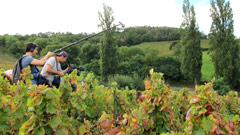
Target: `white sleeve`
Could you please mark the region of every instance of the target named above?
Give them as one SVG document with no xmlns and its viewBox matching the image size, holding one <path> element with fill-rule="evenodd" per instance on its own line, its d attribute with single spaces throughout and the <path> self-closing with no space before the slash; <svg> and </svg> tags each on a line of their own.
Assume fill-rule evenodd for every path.
<svg viewBox="0 0 240 135">
<path fill-rule="evenodd" d="M 56 58 L 54 57 L 49 58 L 46 62 L 46 66 L 48 64 L 52 66 L 53 67 L 55 63 L 56 65 Z"/>
<path fill-rule="evenodd" d="M 61 65 L 62 64 L 58 63 L 58 67 L 59 71 L 62 71 Z"/>
</svg>

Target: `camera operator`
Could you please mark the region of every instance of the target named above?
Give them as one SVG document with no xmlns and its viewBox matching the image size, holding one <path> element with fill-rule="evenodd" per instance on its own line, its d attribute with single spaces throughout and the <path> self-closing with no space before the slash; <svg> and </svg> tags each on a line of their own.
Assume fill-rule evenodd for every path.
<svg viewBox="0 0 240 135">
<path fill-rule="evenodd" d="M 66 62 L 67 58 L 68 58 L 68 54 L 64 51 L 62 51 L 55 56 L 57 57 L 52 57 L 47 60 L 43 68 L 41 73 L 43 77 L 45 77 L 47 79 L 50 86 L 50 87 L 55 86 L 58 88 L 60 83 L 60 77 L 64 76 L 68 70 L 68 66 L 64 71 L 62 71 L 60 62 L 61 63 Z M 57 75 L 59 76 L 56 76 Z"/>
</svg>

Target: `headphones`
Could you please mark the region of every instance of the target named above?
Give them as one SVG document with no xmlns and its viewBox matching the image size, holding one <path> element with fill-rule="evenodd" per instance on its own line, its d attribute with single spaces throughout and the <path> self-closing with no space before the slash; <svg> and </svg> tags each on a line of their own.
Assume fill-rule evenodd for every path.
<svg viewBox="0 0 240 135">
<path fill-rule="evenodd" d="M 37 46 L 37 45 L 33 43 L 32 47 L 29 49 L 31 53 L 32 52 L 34 51 L 34 50 Z"/>
</svg>

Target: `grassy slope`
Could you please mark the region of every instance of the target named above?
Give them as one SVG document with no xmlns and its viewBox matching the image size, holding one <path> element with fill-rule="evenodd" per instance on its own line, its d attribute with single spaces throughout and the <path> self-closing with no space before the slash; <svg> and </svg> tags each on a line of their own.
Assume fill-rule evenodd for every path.
<svg viewBox="0 0 240 135">
<path fill-rule="evenodd" d="M 17 59 L 7 54 L 6 55 L 3 51 L 5 50 L 2 48 L 0 48 L 1 52 L 0 50 L 0 69 L 5 69 L 3 70 L 12 69 L 14 65 L 17 60 Z"/>
<path fill-rule="evenodd" d="M 159 56 L 168 55 L 173 55 L 174 53 L 174 51 L 173 50 L 169 50 L 169 47 L 172 42 L 173 41 L 164 41 L 160 42 L 148 42 L 142 43 L 138 45 L 134 46 L 135 47 L 139 48 L 144 51 L 147 51 L 149 49 L 157 50 L 159 52 Z"/>
<path fill-rule="evenodd" d="M 137 45 L 133 47 L 137 47 L 145 51 L 148 49 L 158 50 L 157 51 L 159 52 L 159 56 L 169 55 L 173 55 L 175 51 L 169 50 L 169 46 L 171 45 L 172 41 L 164 41 L 162 42 L 150 42 L 142 43 L 138 45 Z M 213 64 L 210 57 L 207 53 L 208 52 L 203 52 L 202 63 L 203 61 L 202 70 L 202 80 L 205 81 L 209 81 L 213 75 L 214 73 L 214 69 Z M 201 47 L 204 48 L 209 48 L 209 40 L 201 40 Z"/>
<path fill-rule="evenodd" d="M 205 39 L 204 39 L 202 40 L 201 41 L 201 47 L 204 48 L 209 48 L 209 40 Z"/>
<path fill-rule="evenodd" d="M 211 63 L 211 58 L 209 54 L 206 53 L 208 52 L 203 52 L 202 62 L 203 66 L 202 64 L 202 71 L 201 69 L 202 75 L 202 80 L 207 81 L 211 81 L 209 80 L 213 77 L 214 73 L 214 66 L 212 62 Z"/>
</svg>

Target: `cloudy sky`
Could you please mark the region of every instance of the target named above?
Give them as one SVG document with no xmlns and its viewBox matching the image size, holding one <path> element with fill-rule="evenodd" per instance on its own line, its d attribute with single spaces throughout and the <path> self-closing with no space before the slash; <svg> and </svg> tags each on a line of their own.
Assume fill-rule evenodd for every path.
<svg viewBox="0 0 240 135">
<path fill-rule="evenodd" d="M 1 0 L 0 3 L 1 7 L 0 12 L 1 19 L 0 24 L 0 35 L 7 34 L 23 34 L 21 35 L 43 32 L 71 32 L 75 34 L 84 32 L 89 33 L 102 31 L 97 26 L 100 22 L 98 16 L 98 11 L 103 12 L 103 3 L 113 8 L 113 15 L 115 18 L 115 25 L 120 21 L 125 24 L 126 27 L 137 26 L 160 26 L 179 27 L 183 20 L 182 15 L 182 4 L 183 0 Z M 210 10 L 210 0 L 190 0 L 190 3 L 194 5 L 200 30 L 206 34 L 208 34 L 211 26 Z M 234 15 L 234 29 L 236 37 L 240 37 L 240 9 L 236 6 L 240 4 L 239 0 L 230 0 Z"/>
</svg>

